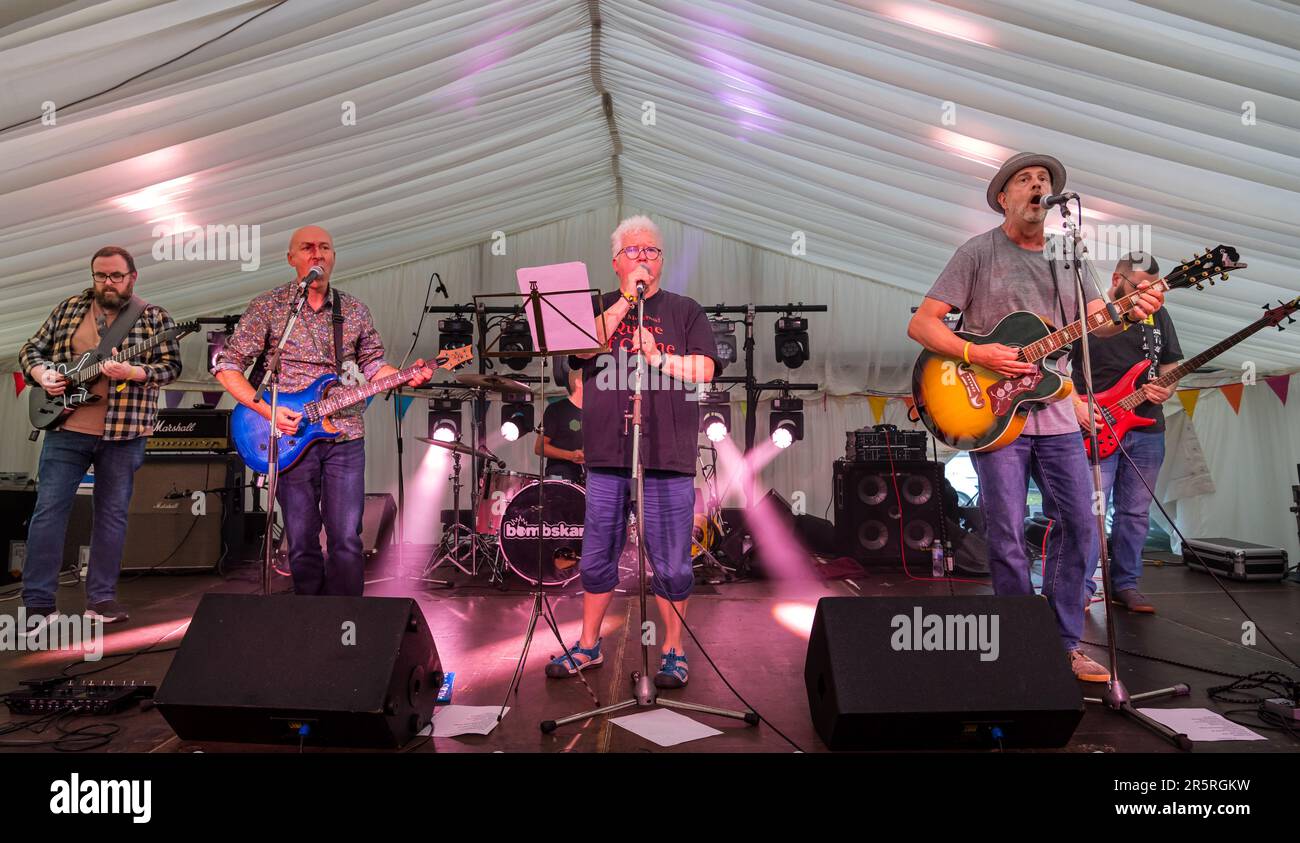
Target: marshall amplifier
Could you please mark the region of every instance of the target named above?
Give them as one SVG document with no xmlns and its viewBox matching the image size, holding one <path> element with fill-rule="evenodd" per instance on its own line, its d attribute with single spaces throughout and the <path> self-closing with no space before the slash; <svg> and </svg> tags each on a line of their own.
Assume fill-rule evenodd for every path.
<svg viewBox="0 0 1300 843">
<path fill-rule="evenodd" d="M 231 409 L 163 409 L 158 412 L 158 417 L 153 435 L 148 440 L 146 448 L 150 452 L 182 452 L 227 453 L 235 450 L 231 433 Z"/>
<path fill-rule="evenodd" d="M 132 499 L 129 504 L 127 530 L 122 565 L 122 571 L 154 571 L 158 572 L 209 571 L 219 567 L 228 558 L 239 559 L 243 546 L 244 465 L 238 455 L 151 453 L 135 475 Z"/>
</svg>

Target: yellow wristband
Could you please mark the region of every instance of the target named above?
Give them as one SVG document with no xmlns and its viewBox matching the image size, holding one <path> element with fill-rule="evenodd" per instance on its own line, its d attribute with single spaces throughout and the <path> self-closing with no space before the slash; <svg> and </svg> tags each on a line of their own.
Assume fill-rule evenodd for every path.
<svg viewBox="0 0 1300 843">
<path fill-rule="evenodd" d="M 969 349 L 972 344 L 972 341 L 967 341 L 963 349 L 963 356 L 965 361 L 968 365 L 972 363 L 969 357 Z"/>
</svg>

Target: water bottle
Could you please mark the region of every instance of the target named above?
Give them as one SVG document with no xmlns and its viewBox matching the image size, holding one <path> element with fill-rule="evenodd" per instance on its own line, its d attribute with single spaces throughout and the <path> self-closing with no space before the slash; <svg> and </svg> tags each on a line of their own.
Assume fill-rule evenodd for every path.
<svg viewBox="0 0 1300 843">
<path fill-rule="evenodd" d="M 932 566 L 932 577 L 936 578 L 940 578 L 944 576 L 944 555 L 942 546 L 937 538 L 931 542 Z"/>
</svg>

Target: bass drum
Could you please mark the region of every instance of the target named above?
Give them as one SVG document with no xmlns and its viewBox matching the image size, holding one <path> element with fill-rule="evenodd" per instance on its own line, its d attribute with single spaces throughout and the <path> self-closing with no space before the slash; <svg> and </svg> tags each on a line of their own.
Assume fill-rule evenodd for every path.
<svg viewBox="0 0 1300 843">
<path fill-rule="evenodd" d="M 581 558 L 585 511 L 585 491 L 581 486 L 567 481 L 554 479 L 533 482 L 519 489 L 507 505 L 500 522 L 499 545 L 502 556 L 509 568 L 529 583 L 550 586 L 563 586 L 579 576 L 577 561 Z M 538 534 L 538 512 L 543 486 L 544 496 L 540 540 Z M 538 545 L 539 540 L 541 544 L 540 572 Z"/>
</svg>

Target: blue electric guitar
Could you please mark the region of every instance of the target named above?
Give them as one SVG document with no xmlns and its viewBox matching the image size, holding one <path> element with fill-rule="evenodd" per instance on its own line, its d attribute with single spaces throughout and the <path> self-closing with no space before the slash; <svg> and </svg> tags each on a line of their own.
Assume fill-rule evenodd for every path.
<svg viewBox="0 0 1300 843">
<path fill-rule="evenodd" d="M 339 431 L 331 422 L 332 416 L 381 392 L 397 388 L 411 380 L 422 367 L 416 365 L 390 375 L 356 386 L 345 386 L 336 374 L 323 375 L 302 391 L 279 394 L 279 405 L 304 416 L 298 430 L 292 434 L 283 434 L 280 438 L 277 464 L 281 473 L 291 468 L 308 448 L 317 441 L 337 438 Z M 234 410 L 231 422 L 234 444 L 246 466 L 255 472 L 265 474 L 269 468 L 268 454 L 270 422 L 258 412 L 240 404 Z M 473 358 L 472 347 L 442 350 L 430 365 L 450 370 Z M 261 398 L 270 406 L 270 394 L 267 390 Z"/>
</svg>

